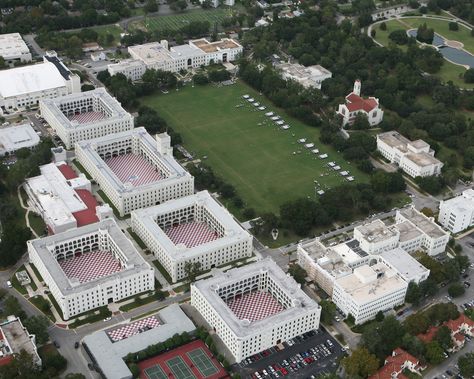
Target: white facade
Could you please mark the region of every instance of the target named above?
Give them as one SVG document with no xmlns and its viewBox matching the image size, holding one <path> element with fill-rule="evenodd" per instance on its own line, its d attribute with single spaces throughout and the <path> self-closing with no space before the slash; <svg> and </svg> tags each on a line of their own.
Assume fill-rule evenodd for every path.
<svg viewBox="0 0 474 379">
<path fill-rule="evenodd" d="M 62 311 L 65 320 L 82 313 L 137 294 L 154 289 L 154 270 L 140 255 L 133 245 L 122 232 L 113 219 L 108 219 L 100 222 L 39 239 L 27 241 L 30 262 L 35 265 Z M 120 261 L 121 270 L 105 276 L 98 277 L 82 283 L 76 278 L 67 276 L 58 262 L 64 259 L 73 259 L 80 254 L 86 255 L 99 250 L 110 251 L 116 260 Z"/>
<path fill-rule="evenodd" d="M 203 271 L 252 255 L 252 236 L 241 227 L 227 210 L 216 202 L 207 191 L 202 191 L 192 195 L 169 201 L 157 206 L 133 211 L 131 217 L 133 231 L 139 236 L 167 271 L 174 282 L 178 281 L 186 277 L 184 266 L 186 262 L 200 262 Z M 190 223 L 205 224 L 207 228 L 217 234 L 217 238 L 210 241 L 203 240 L 201 245 L 187 247 L 184 243 L 175 244 L 165 232 L 173 226 Z"/>
<path fill-rule="evenodd" d="M 68 94 L 81 92 L 80 79 L 78 75 L 74 74 L 52 53 L 43 57 L 43 63 L 28 66 L 18 67 L 0 71 L 0 114 L 12 113 L 34 107 L 39 105 L 40 100 L 49 98 L 50 99 L 68 95 Z"/>
<path fill-rule="evenodd" d="M 268 258 L 255 263 L 215 275 L 214 277 L 196 282 L 191 285 L 191 303 L 216 333 L 231 353 L 238 363 L 247 357 L 311 330 L 319 328 L 321 307 L 304 293 L 291 276 L 287 276 L 273 260 Z M 269 293 L 285 308 L 280 312 L 256 321 L 238 319 L 225 302 L 236 296 L 252 292 L 259 291 Z"/>
<path fill-rule="evenodd" d="M 330 71 L 319 65 L 314 65 L 306 67 L 300 64 L 296 63 L 279 63 L 274 66 L 280 71 L 281 76 L 286 80 L 293 80 L 297 82 L 306 88 L 313 87 L 321 90 L 321 83 L 325 80 L 332 77 L 332 73 Z"/>
<path fill-rule="evenodd" d="M 439 175 L 444 164 L 434 157 L 434 150 L 430 149 L 430 145 L 422 140 L 411 141 L 406 138 L 395 131 L 390 131 L 377 135 L 377 150 L 389 161 L 396 164 L 406 173 L 412 177 L 423 177 L 435 175 Z"/>
<path fill-rule="evenodd" d="M 473 226 L 474 226 L 474 189 L 468 189 L 459 196 L 440 202 L 439 209 L 438 222 L 446 229 L 453 233 L 458 233 Z"/>
<path fill-rule="evenodd" d="M 378 125 L 383 119 L 383 111 L 379 105 L 379 99 L 374 97 L 365 98 L 361 97 L 361 81 L 355 80 L 353 92 L 346 96 L 345 100 L 345 104 L 340 104 L 336 113 L 342 117 L 343 125 L 344 126 L 353 124 L 358 114 L 364 114 L 367 118 L 369 125 L 372 126 Z"/>
<path fill-rule="evenodd" d="M 440 226 L 435 223 L 433 218 L 429 218 L 422 213 L 418 211 L 413 207 L 404 208 L 396 211 L 396 226 L 401 231 L 400 236 L 400 247 L 409 252 L 413 252 L 419 250 L 424 250 L 428 255 L 432 256 L 440 254 L 444 252 L 449 241 L 449 233 L 443 230 Z"/>
<path fill-rule="evenodd" d="M 157 135 L 155 141 L 142 126 L 132 130 L 108 135 L 90 140 L 76 143 L 76 156 L 79 162 L 99 185 L 115 207 L 122 217 L 136 209 L 148 207 L 173 199 L 194 194 L 194 178 L 174 159 L 170 145 L 170 137 L 165 133 Z M 163 177 L 159 180 L 139 185 L 134 185 L 131 179 L 124 181 L 118 178 L 104 160 L 128 154 L 141 157 L 151 165 Z M 139 175 L 137 171 L 130 174 Z"/>
<path fill-rule="evenodd" d="M 398 305 L 403 304 L 408 286 L 407 282 L 397 275 L 397 271 L 380 262 L 372 266 L 366 265 L 356 268 L 353 273 L 344 277 L 337 279 L 334 284 L 334 288 L 332 299 L 338 308 L 346 315 L 351 314 L 355 320 L 355 324 L 360 324 L 372 319 L 379 311 L 383 312 L 392 309 Z"/>
<path fill-rule="evenodd" d="M 32 148 L 39 144 L 40 138 L 38 135 L 28 122 L 24 124 L 9 126 L 4 128 L 0 128 L 0 157 L 2 156 L 14 154 L 18 150 L 24 148 Z"/>
<path fill-rule="evenodd" d="M 369 254 L 379 254 L 385 251 L 391 250 L 398 246 L 400 233 L 396 228 L 388 228 L 383 221 L 378 219 L 371 222 L 354 228 L 354 239 L 358 241 L 360 245 L 360 248 Z"/>
<path fill-rule="evenodd" d="M 234 6 L 235 4 L 235 0 L 223 0 L 222 2 L 223 5 L 230 6 Z M 221 1 L 219 0 L 209 0 L 212 6 L 215 8 L 219 7 L 219 6 L 221 3 Z M 200 2 L 200 4 L 202 4 L 207 0 L 199 0 Z"/>
<path fill-rule="evenodd" d="M 223 63 L 234 61 L 243 51 L 243 47 L 234 40 L 226 38 L 215 42 L 210 42 L 205 39 L 193 40 L 186 45 L 169 47 L 167 40 L 128 47 L 128 51 L 132 58 L 119 63 L 108 65 L 108 70 L 111 75 L 120 73 L 132 80 L 139 80 L 147 69 L 151 69 L 175 72 L 208 65 L 212 63 Z"/>
<path fill-rule="evenodd" d="M 23 63 L 32 61 L 32 56 L 27 45 L 26 44 L 19 33 L 11 33 L 9 34 L 0 34 L 0 55 L 4 60 L 7 65 L 12 65 L 18 62 Z"/>
<path fill-rule="evenodd" d="M 99 88 L 94 90 L 53 99 L 47 99 L 40 101 L 40 107 L 41 115 L 56 132 L 58 136 L 64 143 L 67 149 L 73 148 L 75 143 L 82 141 L 100 137 L 133 129 L 134 125 L 134 120 L 132 115 L 123 109 L 120 103 L 114 98 L 103 88 Z"/>
</svg>

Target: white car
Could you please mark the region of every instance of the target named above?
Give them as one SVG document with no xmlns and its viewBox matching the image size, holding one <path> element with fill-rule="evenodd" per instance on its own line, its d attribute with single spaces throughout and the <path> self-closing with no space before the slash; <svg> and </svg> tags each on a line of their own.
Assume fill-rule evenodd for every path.
<svg viewBox="0 0 474 379">
<path fill-rule="evenodd" d="M 12 288 L 12 284 L 11 281 L 7 281 L 6 284 L 7 282 L 7 287 L 10 288 Z"/>
</svg>

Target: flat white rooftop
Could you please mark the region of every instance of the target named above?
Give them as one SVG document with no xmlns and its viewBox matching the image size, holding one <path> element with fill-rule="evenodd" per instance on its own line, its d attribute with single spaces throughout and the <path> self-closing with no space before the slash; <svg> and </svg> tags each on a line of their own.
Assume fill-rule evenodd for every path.
<svg viewBox="0 0 474 379">
<path fill-rule="evenodd" d="M 395 231 L 386 226 L 384 222 L 378 219 L 377 219 L 369 223 L 359 226 L 354 229 L 360 232 L 364 239 L 372 243 L 382 242 L 397 235 Z"/>
<path fill-rule="evenodd" d="M 466 190 L 460 195 L 447 200 L 443 201 L 444 206 L 449 207 L 452 211 L 465 212 L 470 210 L 474 210 L 474 188 Z"/>
<path fill-rule="evenodd" d="M 65 86 L 65 80 L 54 63 L 45 60 L 44 62 L 28 66 L 18 67 L 0 71 L 0 96 L 5 98 L 28 94 L 48 90 Z"/>
<path fill-rule="evenodd" d="M 289 322 L 295 318 L 305 313 L 314 311 L 318 309 L 319 305 L 301 290 L 300 285 L 290 276 L 285 274 L 282 270 L 272 259 L 267 257 L 267 258 L 239 268 L 232 269 L 226 272 L 219 272 L 211 278 L 202 280 L 196 282 L 191 286 L 197 288 L 201 294 L 214 309 L 234 333 L 238 337 L 244 337 L 250 334 L 254 335 L 274 325 L 287 321 Z M 273 281 L 279 288 L 291 301 L 292 306 L 279 308 L 274 312 L 268 312 L 269 316 L 262 318 L 258 318 L 253 321 L 248 319 L 240 319 L 231 308 L 232 304 L 225 302 L 218 293 L 220 288 L 225 288 L 248 278 L 251 278 L 262 274 L 267 274 L 269 279 Z M 258 312 L 262 310 L 254 309 Z"/>
<path fill-rule="evenodd" d="M 0 34 L 0 55 L 6 60 L 13 59 L 17 58 L 23 54 L 29 54 L 29 49 L 19 33 L 12 33 L 8 34 Z"/>
<path fill-rule="evenodd" d="M 396 211 L 412 223 L 423 232 L 432 238 L 439 238 L 450 234 L 446 232 L 438 225 L 432 220 L 417 210 L 413 207 L 407 207 Z"/>
<path fill-rule="evenodd" d="M 29 123 L 11 126 L 4 128 L 0 128 L 0 156 L 4 155 L 7 152 L 12 152 L 22 148 L 30 148 L 37 145 L 40 141 L 40 138 L 34 130 Z"/>
<path fill-rule="evenodd" d="M 395 248 L 395 249 L 383 252 L 379 255 L 393 267 L 397 270 L 402 277 L 409 280 L 421 276 L 429 270 L 420 263 L 408 253 L 404 250 L 400 248 Z"/>
</svg>

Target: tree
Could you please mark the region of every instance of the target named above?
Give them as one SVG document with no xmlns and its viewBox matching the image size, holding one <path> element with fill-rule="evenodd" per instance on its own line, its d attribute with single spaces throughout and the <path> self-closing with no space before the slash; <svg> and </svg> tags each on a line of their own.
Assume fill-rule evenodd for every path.
<svg viewBox="0 0 474 379">
<path fill-rule="evenodd" d="M 444 352 L 442 348 L 437 341 L 432 341 L 426 345 L 426 352 L 425 356 L 428 362 L 434 365 L 436 365 L 442 362 L 444 358 Z"/>
<path fill-rule="evenodd" d="M 416 37 L 418 41 L 423 42 L 428 44 L 432 44 L 434 36 L 434 29 L 430 28 L 428 28 L 426 22 L 418 27 L 417 33 Z"/>
<path fill-rule="evenodd" d="M 83 374 L 79 373 L 68 373 L 65 377 L 65 379 L 86 379 L 86 378 Z"/>
<path fill-rule="evenodd" d="M 452 347 L 451 331 L 448 327 L 443 325 L 438 330 L 434 338 L 436 340 L 443 350 L 447 350 Z"/>
<path fill-rule="evenodd" d="M 466 378 L 470 378 L 474 376 L 474 353 L 473 352 L 465 354 L 458 359 L 458 364 L 460 372 L 461 375 Z"/>
<path fill-rule="evenodd" d="M 419 312 L 410 315 L 406 318 L 404 322 L 404 326 L 409 334 L 413 335 L 417 335 L 426 332 L 430 325 L 430 320 L 423 312 Z"/>
<path fill-rule="evenodd" d="M 412 304 L 416 306 L 418 305 L 421 299 L 421 291 L 418 284 L 414 282 L 410 282 L 408 286 L 407 292 L 406 294 L 405 301 Z"/>
<path fill-rule="evenodd" d="M 201 266 L 202 266 L 201 262 L 196 262 L 186 261 L 184 265 L 184 269 L 185 275 L 190 283 L 194 282 L 201 272 Z"/>
<path fill-rule="evenodd" d="M 421 214 L 422 212 L 425 216 L 430 217 L 434 217 L 435 215 L 432 209 L 427 207 L 423 207 L 421 210 Z"/>
<path fill-rule="evenodd" d="M 170 5 L 170 9 L 171 9 L 175 11 L 182 11 L 187 8 L 188 5 L 186 0 L 179 0 L 172 2 Z"/>
<path fill-rule="evenodd" d="M 452 283 L 448 288 L 448 292 L 449 296 L 453 297 L 453 298 L 461 296 L 465 293 L 465 289 L 463 285 L 460 283 Z"/>
<path fill-rule="evenodd" d="M 347 375 L 351 378 L 366 378 L 376 372 L 379 366 L 379 363 L 377 357 L 370 353 L 366 348 L 361 347 L 354 350 L 350 356 L 346 357 L 342 360 L 342 364 L 344 368 Z"/>
<path fill-rule="evenodd" d="M 392 31 L 389 35 L 389 39 L 399 45 L 403 45 L 407 44 L 409 39 L 407 34 L 405 30 L 403 29 L 399 29 Z"/>
<path fill-rule="evenodd" d="M 288 273 L 293 277 L 295 281 L 301 284 L 304 284 L 307 273 L 302 267 L 296 264 L 294 264 L 289 267 Z"/>
<path fill-rule="evenodd" d="M 385 317 L 384 313 L 382 311 L 378 311 L 375 317 L 375 319 L 378 323 L 379 322 L 383 321 Z"/>
<path fill-rule="evenodd" d="M 156 1 L 157 0 L 147 0 L 145 5 L 143 9 L 144 9 L 145 13 L 150 13 L 157 12 L 158 10 L 158 5 Z"/>
<path fill-rule="evenodd" d="M 24 324 L 28 331 L 36 336 L 36 340 L 38 344 L 42 344 L 46 343 L 49 339 L 48 329 L 50 322 L 48 318 L 42 315 L 37 316 L 33 316 L 28 318 L 24 320 Z"/>
<path fill-rule="evenodd" d="M 457 31 L 459 30 L 459 26 L 457 22 L 449 22 L 449 30 L 453 31 Z"/>
<path fill-rule="evenodd" d="M 464 76 L 464 81 L 467 83 L 474 83 L 474 68 L 469 68 L 469 69 L 465 71 Z"/>
<path fill-rule="evenodd" d="M 332 301 L 328 300 L 323 300 L 319 303 L 321 307 L 321 322 L 331 325 L 333 322 L 334 318 L 336 314 L 336 306 Z"/>
<path fill-rule="evenodd" d="M 8 296 L 5 300 L 3 304 L 4 311 L 3 313 L 7 315 L 14 315 L 20 318 L 20 319 L 24 319 L 26 315 L 21 306 L 17 298 L 16 298 L 12 296 Z"/>
<path fill-rule="evenodd" d="M 383 22 L 381 22 L 380 26 L 380 30 L 385 31 L 387 30 L 387 26 L 385 21 Z"/>
</svg>

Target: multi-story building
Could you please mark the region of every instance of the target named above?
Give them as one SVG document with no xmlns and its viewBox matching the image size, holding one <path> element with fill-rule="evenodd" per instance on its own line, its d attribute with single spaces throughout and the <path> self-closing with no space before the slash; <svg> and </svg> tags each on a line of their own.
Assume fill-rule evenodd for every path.
<svg viewBox="0 0 474 379">
<path fill-rule="evenodd" d="M 340 104 L 336 113 L 342 117 L 343 126 L 349 125 L 353 124 L 358 114 L 362 114 L 366 116 L 370 126 L 374 126 L 382 122 L 384 112 L 379 106 L 379 99 L 373 97 L 365 98 L 361 97 L 361 84 L 360 80 L 355 80 L 353 91 L 345 97 L 345 104 Z"/>
<path fill-rule="evenodd" d="M 286 62 L 282 63 L 276 63 L 275 67 L 280 73 L 282 77 L 286 80 L 293 80 L 297 82 L 307 89 L 311 87 L 321 89 L 321 83 L 325 80 L 332 77 L 332 73 L 325 68 L 319 65 L 314 65 L 306 67 L 300 64 L 296 63 L 289 63 Z"/>
<path fill-rule="evenodd" d="M 213 42 L 203 39 L 189 41 L 187 45 L 182 45 L 170 47 L 167 40 L 128 47 L 128 51 L 132 58 L 125 61 L 109 65 L 108 69 L 111 76 L 120 73 L 132 80 L 139 80 L 147 69 L 152 69 L 173 72 L 206 66 L 212 63 L 223 63 L 234 61 L 243 52 L 243 48 L 239 43 L 232 39 L 225 38 L 218 41 Z"/>
<path fill-rule="evenodd" d="M 382 252 L 377 259 L 389 267 L 395 270 L 400 277 L 408 283 L 413 282 L 417 284 L 427 279 L 431 271 L 420 263 L 408 253 L 400 247 L 395 248 L 395 249 Z"/>
<path fill-rule="evenodd" d="M 413 252 L 417 250 L 424 250 L 428 255 L 432 256 L 440 254 L 444 252 L 449 241 L 449 233 L 443 230 L 440 226 L 435 223 L 433 218 L 428 217 L 411 206 L 396 211 L 396 226 L 400 232 L 400 247 L 409 252 Z"/>
<path fill-rule="evenodd" d="M 473 226 L 474 226 L 474 189 L 469 189 L 464 191 L 461 195 L 455 197 L 448 200 L 443 200 L 440 202 L 439 209 L 438 222 L 446 229 L 453 233 L 458 233 Z"/>
<path fill-rule="evenodd" d="M 439 175 L 444 164 L 434 157 L 434 150 L 430 149 L 430 145 L 422 140 L 411 141 L 395 131 L 390 131 L 377 135 L 377 150 L 389 161 L 397 165 L 406 173 L 412 177 L 423 177 L 435 175 Z"/>
<path fill-rule="evenodd" d="M 58 137 L 63 141 L 67 149 L 73 148 L 76 142 L 92 139 L 133 129 L 134 125 L 133 116 L 122 108 L 121 104 L 106 91 L 105 88 L 98 88 L 94 90 L 70 95 L 52 99 L 45 99 L 40 101 L 40 107 L 41 115 L 56 132 Z"/>
<path fill-rule="evenodd" d="M 142 240 L 152 252 L 169 274 L 174 283 L 186 277 L 185 262 L 199 262 L 203 271 L 252 255 L 252 236 L 241 227 L 227 210 L 216 202 L 207 191 L 202 191 L 195 194 L 168 201 L 157 206 L 133 211 L 131 217 L 133 230 Z"/>
<path fill-rule="evenodd" d="M 196 282 L 191 285 L 191 303 L 216 333 L 238 363 L 247 357 L 274 346 L 294 337 L 319 327 L 321 308 L 317 303 L 305 294 L 291 276 L 287 276 L 273 260 L 267 258 L 252 264 L 218 274 L 211 278 Z"/>
<path fill-rule="evenodd" d="M 4 59 L 5 63 L 9 65 L 13 65 L 16 63 L 24 63 L 32 61 L 32 56 L 27 45 L 26 44 L 19 33 L 12 33 L 8 34 L 0 34 L 0 56 Z"/>
<path fill-rule="evenodd" d="M 400 232 L 395 228 L 388 227 L 383 221 L 377 219 L 371 222 L 354 228 L 354 239 L 358 241 L 362 250 L 369 254 L 379 254 L 385 251 L 395 249 L 398 245 L 400 236 Z"/>
<path fill-rule="evenodd" d="M 222 4 L 221 3 L 219 0 L 199 0 L 202 5 L 205 1 L 210 1 L 210 4 L 215 8 Z M 222 3 L 223 4 L 227 6 L 234 6 L 235 4 L 235 0 L 224 0 Z"/>
<path fill-rule="evenodd" d="M 29 260 L 35 265 L 62 311 L 65 320 L 85 312 L 134 295 L 154 289 L 154 270 L 141 256 L 117 225 L 113 219 L 108 219 L 92 224 L 47 237 L 28 241 Z"/>
<path fill-rule="evenodd" d="M 391 268 L 382 262 L 378 262 L 372 266 L 364 265 L 356 268 L 351 274 L 335 280 L 332 299 L 335 304 L 345 315 L 353 315 L 356 324 L 360 324 L 373 318 L 379 311 L 383 312 L 392 309 L 396 306 L 404 303 L 406 292 L 409 284 L 397 274 L 397 271 Z"/>
<path fill-rule="evenodd" d="M 103 205 L 99 206 L 91 192 L 91 182 L 82 174 L 78 176 L 65 162 L 57 162 L 44 165 L 40 167 L 40 175 L 26 180 L 24 188 L 30 199 L 30 204 L 37 213 L 41 215 L 47 227 L 50 234 L 54 234 L 66 231 L 66 230 L 94 223 L 102 219 L 112 216 L 112 209 L 107 205 Z"/>
<path fill-rule="evenodd" d="M 14 154 L 18 150 L 23 148 L 27 148 L 31 149 L 40 143 L 40 138 L 28 122 L 24 124 L 9 126 L 4 128 L 0 128 L 0 157 Z"/>
<path fill-rule="evenodd" d="M 78 75 L 71 72 L 58 58 L 53 51 L 43 57 L 43 63 L 27 66 L 18 67 L 0 71 L 0 114 L 7 114 L 35 107 L 39 105 L 40 100 L 48 98 L 55 98 L 67 95 L 73 93 L 81 92 L 80 79 Z"/>
<path fill-rule="evenodd" d="M 76 156 L 79 162 L 99 185 L 102 190 L 122 217 L 136 209 L 148 207 L 173 199 L 194 194 L 194 179 L 174 158 L 169 135 L 165 133 L 156 135 L 155 141 L 142 126 L 134 129 L 76 143 Z"/>
</svg>

